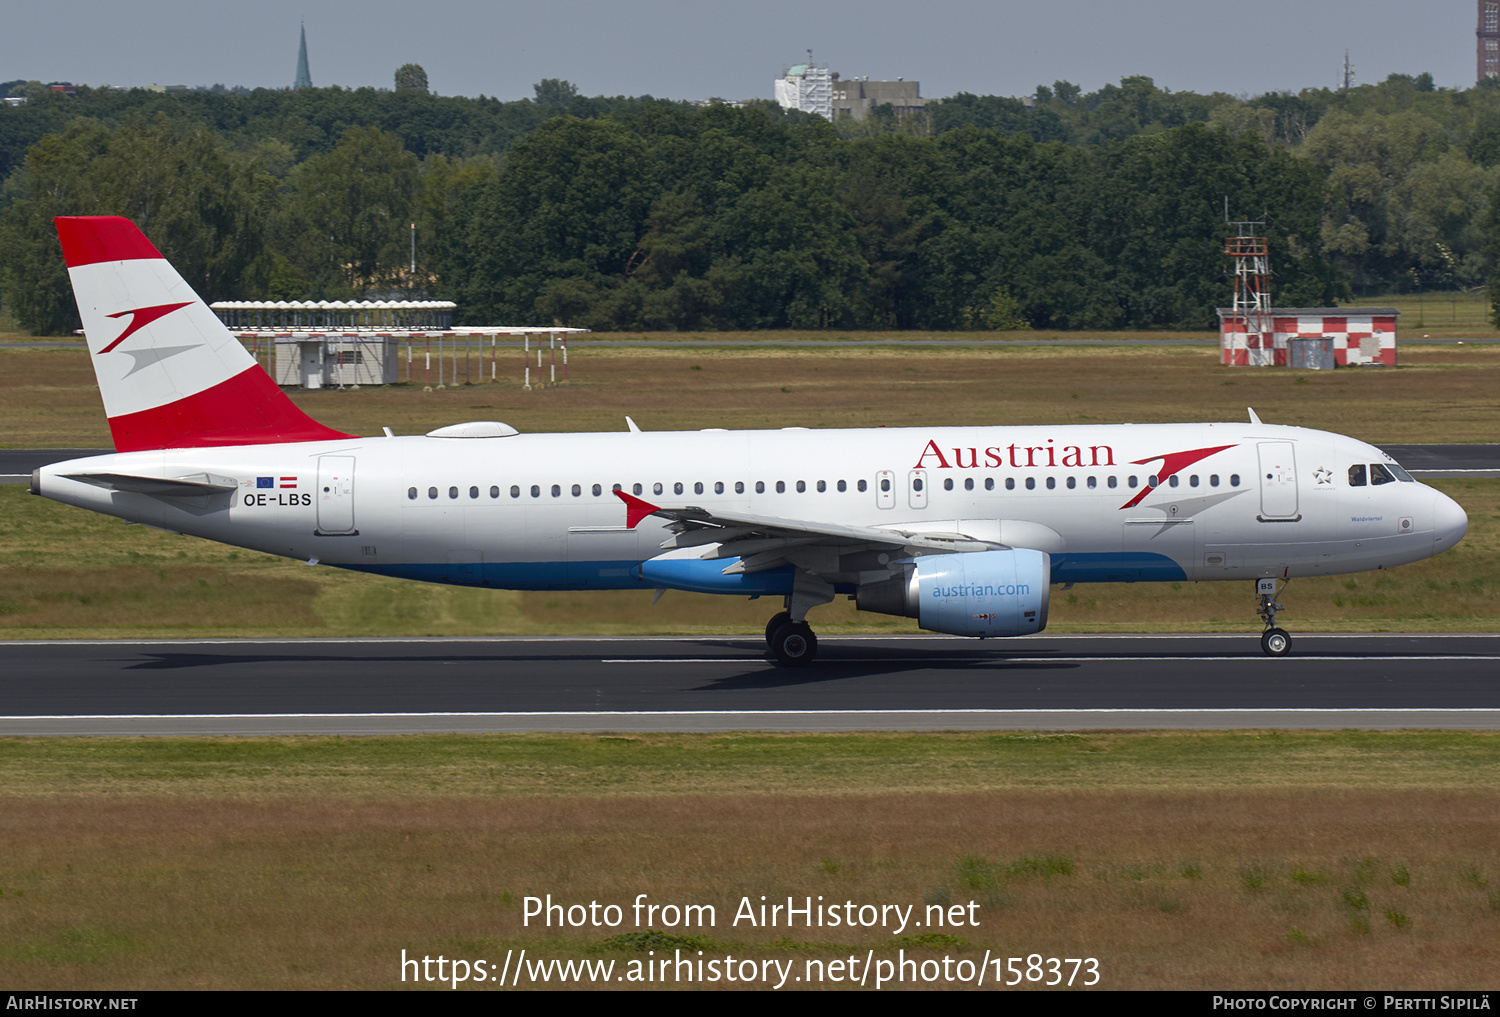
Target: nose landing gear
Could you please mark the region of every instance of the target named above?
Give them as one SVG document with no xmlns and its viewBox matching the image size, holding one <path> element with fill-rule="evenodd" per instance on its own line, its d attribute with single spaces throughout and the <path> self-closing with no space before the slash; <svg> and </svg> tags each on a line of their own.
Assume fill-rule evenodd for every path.
<svg viewBox="0 0 1500 1017">
<path fill-rule="evenodd" d="M 1291 646 L 1291 637 L 1287 632 L 1276 625 L 1276 613 L 1285 607 L 1276 601 L 1277 592 L 1277 580 L 1273 578 L 1257 579 L 1257 588 L 1258 602 L 1257 615 L 1265 620 L 1265 627 L 1261 637 L 1261 647 L 1264 654 L 1271 656 L 1284 656 L 1289 653 Z M 1284 591 L 1287 582 L 1283 582 L 1281 587 Z"/>
</svg>

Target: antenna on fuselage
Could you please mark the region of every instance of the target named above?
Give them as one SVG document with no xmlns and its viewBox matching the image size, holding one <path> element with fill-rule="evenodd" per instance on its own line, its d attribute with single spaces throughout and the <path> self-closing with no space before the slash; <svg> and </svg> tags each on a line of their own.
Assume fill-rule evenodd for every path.
<svg viewBox="0 0 1500 1017">
<path fill-rule="evenodd" d="M 625 418 L 629 431 L 633 433 L 641 433 L 641 428 L 635 423 L 631 417 L 627 415 Z"/>
<path fill-rule="evenodd" d="M 1246 407 L 1249 415 L 1250 422 L 1255 425 L 1260 425 L 1263 423 L 1252 407 Z"/>
</svg>

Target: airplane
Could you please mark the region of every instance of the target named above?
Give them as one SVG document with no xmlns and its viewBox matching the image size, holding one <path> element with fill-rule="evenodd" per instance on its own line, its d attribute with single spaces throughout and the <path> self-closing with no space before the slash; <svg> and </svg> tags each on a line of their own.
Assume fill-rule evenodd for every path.
<svg viewBox="0 0 1500 1017">
<path fill-rule="evenodd" d="M 363 437 L 336 431 L 308 417 L 289 399 L 132 222 L 98 215 L 55 220 L 117 452 L 52 464 L 33 472 L 31 493 L 157 528 L 323 565 L 412 580 L 520 590 L 655 589 L 781 599 L 766 627 L 767 650 L 784 666 L 807 665 L 818 651 L 808 612 L 844 595 L 861 610 L 913 618 L 923 630 L 984 638 L 1035 634 L 1046 627 L 1053 584 L 1233 580 L 1255 583 L 1264 654 L 1287 655 L 1292 637 L 1277 624 L 1278 596 L 1291 578 L 1376 570 L 1425 559 L 1454 546 L 1467 530 L 1465 510 L 1369 444 L 1334 433 L 1261 423 L 1212 423 L 729 431 L 644 432 L 627 417 L 624 432 L 527 435 L 494 420 L 453 424 L 419 436 Z"/>
</svg>

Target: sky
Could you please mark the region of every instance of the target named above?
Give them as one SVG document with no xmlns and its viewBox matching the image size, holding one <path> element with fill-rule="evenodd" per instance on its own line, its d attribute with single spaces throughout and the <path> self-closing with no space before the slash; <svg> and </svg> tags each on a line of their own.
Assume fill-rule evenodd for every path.
<svg viewBox="0 0 1500 1017">
<path fill-rule="evenodd" d="M 1376 83 L 1391 74 L 1431 72 L 1438 86 L 1462 88 L 1474 84 L 1476 8 L 1475 0 L 1084 0 L 1021 3 L 1014 0 L 860 0 L 856 2 L 676 0 L 404 0 L 240 0 L 69 0 L 65 3 L 8 4 L 0 37 L 0 78 L 134 86 L 161 84 L 289 87 L 295 77 L 299 24 L 306 26 L 313 84 L 391 88 L 397 66 L 420 63 L 437 94 L 524 98 L 543 77 L 569 79 L 586 95 L 649 95 L 672 99 L 770 99 L 773 78 L 808 56 L 846 77 L 917 80 L 928 99 L 958 93 L 1030 96 L 1038 85 L 1067 79 L 1089 92 L 1129 75 L 1146 75 L 1166 90 L 1244 95 L 1338 85 L 1346 49 L 1358 83 Z"/>
</svg>

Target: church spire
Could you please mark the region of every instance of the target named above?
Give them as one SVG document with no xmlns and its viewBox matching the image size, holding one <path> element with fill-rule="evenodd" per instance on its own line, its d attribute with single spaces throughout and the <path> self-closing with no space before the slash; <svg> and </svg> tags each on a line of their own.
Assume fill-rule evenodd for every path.
<svg viewBox="0 0 1500 1017">
<path fill-rule="evenodd" d="M 301 29 L 301 35 L 299 52 L 295 82 L 293 88 L 298 90 L 312 87 L 308 61 L 305 28 L 305 23 Z"/>
</svg>

